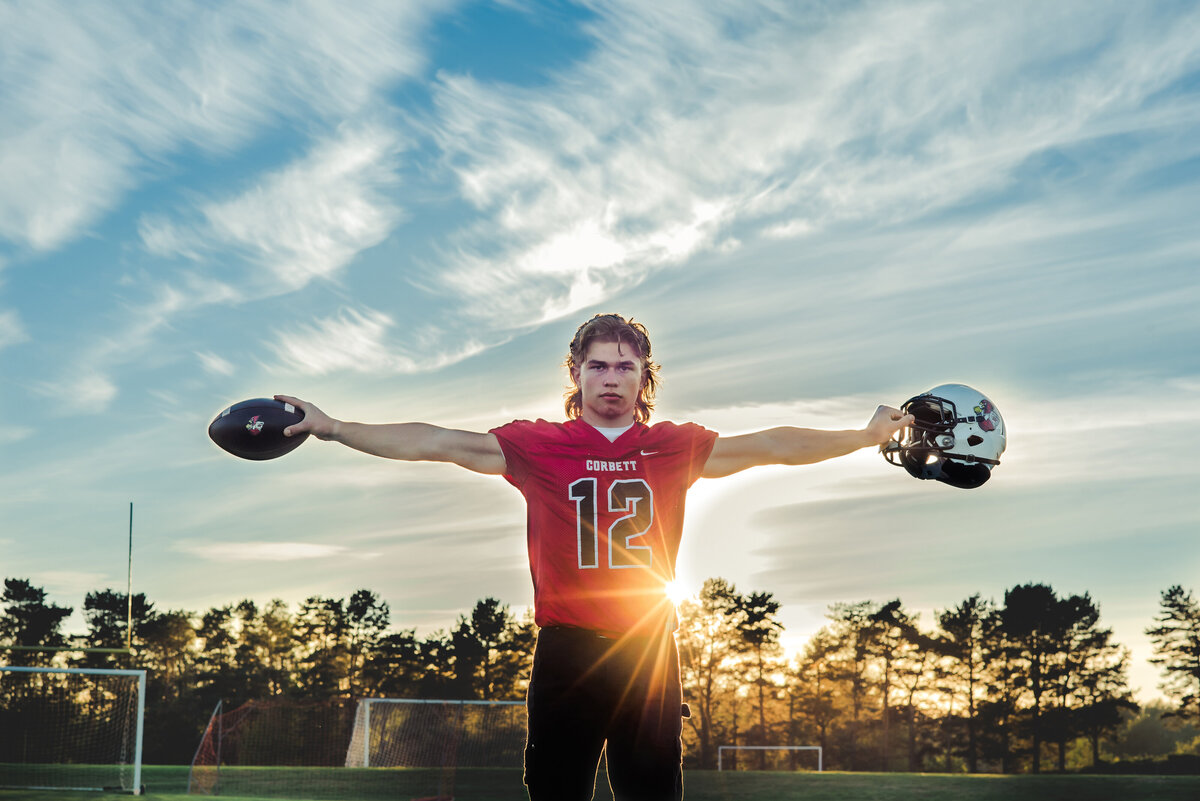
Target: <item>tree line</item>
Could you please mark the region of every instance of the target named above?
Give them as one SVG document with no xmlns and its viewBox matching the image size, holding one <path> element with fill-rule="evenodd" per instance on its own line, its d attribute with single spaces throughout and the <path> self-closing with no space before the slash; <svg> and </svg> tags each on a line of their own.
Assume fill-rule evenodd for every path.
<svg viewBox="0 0 1200 801">
<path fill-rule="evenodd" d="M 685 759 L 688 767 L 715 768 L 719 745 L 820 745 L 826 769 L 1014 772 L 1076 769 L 1101 763 L 1116 732 L 1140 713 L 1128 687 L 1129 654 L 1101 623 L 1099 608 L 1088 594 L 1061 596 L 1046 584 L 1019 585 L 1005 591 L 1002 603 L 973 596 L 937 614 L 928 630 L 899 600 L 834 604 L 824 625 L 796 655 L 783 652 L 779 601 L 769 592 L 743 593 L 723 578 L 709 578 L 696 597 L 679 605 L 679 647 L 684 693 L 692 714 L 684 721 Z M 536 635 L 534 621 L 494 598 L 482 598 L 450 628 L 419 637 L 414 629 L 394 629 L 389 604 L 364 588 L 343 599 L 311 596 L 294 608 L 277 599 L 262 607 L 248 600 L 203 611 L 159 610 L 140 593 L 132 597 L 132 655 L 81 649 L 121 649 L 126 645 L 129 597 L 111 589 L 87 592 L 82 609 L 86 633 L 66 636 L 61 628 L 73 609 L 55 604 L 27 579 L 7 578 L 0 601 L 0 659 L 10 665 L 147 668 L 146 763 L 187 763 L 218 700 L 229 709 L 251 700 L 380 697 L 516 700 L 524 698 Z M 1172 707 L 1164 712 L 1183 724 L 1200 725 L 1200 602 L 1178 585 L 1163 592 L 1149 635 Z M 784 767 L 799 762 L 757 750 L 724 755 L 744 767 Z"/>
</svg>

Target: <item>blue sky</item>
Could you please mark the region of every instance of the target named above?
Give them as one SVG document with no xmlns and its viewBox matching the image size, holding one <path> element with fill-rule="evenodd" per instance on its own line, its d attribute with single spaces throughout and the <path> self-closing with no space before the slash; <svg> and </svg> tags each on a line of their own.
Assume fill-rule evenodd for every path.
<svg viewBox="0 0 1200 801">
<path fill-rule="evenodd" d="M 793 646 L 815 629 L 830 602 L 899 598 L 930 625 L 932 610 L 1036 580 L 1065 594 L 1089 592 L 1134 657 L 1134 684 L 1149 698 L 1157 681 L 1143 633 L 1168 585 L 1200 589 L 1197 410 L 1200 406 L 1200 10 L 1192 3 L 1127 3 L 429 2 L 394 3 L 0 3 L 0 575 L 28 578 L 76 608 L 88 590 L 124 586 L 128 503 L 135 503 L 135 588 L 164 610 L 376 590 L 391 606 L 395 625 L 434 631 L 489 594 L 519 608 L 530 602 L 521 499 L 505 482 L 440 465 L 387 463 L 314 441 L 278 462 L 245 463 L 218 452 L 203 431 L 229 402 L 281 392 L 307 397 L 338 417 L 370 421 L 423 420 L 480 431 L 515 418 L 561 416 L 562 359 L 575 326 L 596 311 L 620 311 L 648 324 L 665 377 L 657 418 L 696 421 L 727 435 L 779 424 L 857 428 L 879 402 L 894 404 L 942 382 L 966 382 L 989 394 L 1009 423 L 1009 450 L 989 485 L 971 493 L 913 479 L 869 451 L 810 468 L 764 468 L 694 488 L 679 569 L 693 585 L 715 574 L 779 597 Z"/>
</svg>

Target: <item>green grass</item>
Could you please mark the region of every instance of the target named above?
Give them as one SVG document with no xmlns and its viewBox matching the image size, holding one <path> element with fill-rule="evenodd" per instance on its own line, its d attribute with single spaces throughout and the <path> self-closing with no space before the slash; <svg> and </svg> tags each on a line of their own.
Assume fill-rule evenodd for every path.
<svg viewBox="0 0 1200 801">
<path fill-rule="evenodd" d="M 685 773 L 686 801 L 957 801 L 1197 801 L 1200 797 L 1200 776 L 983 775 L 843 773 L 780 773 L 689 771 Z M 231 790 L 240 794 L 217 796 L 226 801 L 300 801 L 313 798 L 337 801 L 406 801 L 415 793 L 427 794 L 406 781 L 422 778 L 421 771 L 263 768 L 225 771 Z M 457 801 L 526 801 L 519 769 L 459 769 L 454 783 Z M 143 773 L 147 801 L 196 801 L 197 796 L 186 796 L 187 767 L 146 766 Z M 37 792 L 0 790 L 0 801 L 91 801 L 120 797 L 83 792 Z M 289 795 L 256 795 L 264 790 L 293 784 L 298 778 L 310 792 L 294 792 Z M 597 801 L 612 801 L 602 774 L 596 796 Z"/>
<path fill-rule="evenodd" d="M 1200 777 L 1038 775 L 1001 776 L 995 775 L 975 776 L 932 774 L 823 773 L 819 774 L 693 772 L 685 775 L 685 798 L 689 801 L 734 801 L 798 799 L 805 801 L 1008 801 L 1195 801 L 1200 798 Z"/>
</svg>

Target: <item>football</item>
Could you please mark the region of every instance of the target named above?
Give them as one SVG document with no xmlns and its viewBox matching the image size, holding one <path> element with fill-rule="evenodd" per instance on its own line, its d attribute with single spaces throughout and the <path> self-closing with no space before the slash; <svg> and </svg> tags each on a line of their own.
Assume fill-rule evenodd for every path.
<svg viewBox="0 0 1200 801">
<path fill-rule="evenodd" d="M 251 460 L 267 460 L 276 458 L 291 452 L 307 439 L 307 433 L 291 437 L 284 437 L 284 429 L 304 419 L 303 413 L 293 405 L 269 398 L 258 398 L 237 403 L 222 411 L 209 425 L 208 432 L 210 439 L 226 452 L 241 458 Z"/>
</svg>

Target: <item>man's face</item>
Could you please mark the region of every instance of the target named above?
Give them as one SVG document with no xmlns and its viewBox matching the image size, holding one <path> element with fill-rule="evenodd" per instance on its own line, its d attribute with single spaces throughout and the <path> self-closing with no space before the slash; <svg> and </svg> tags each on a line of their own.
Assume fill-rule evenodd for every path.
<svg viewBox="0 0 1200 801">
<path fill-rule="evenodd" d="M 573 376 L 582 393 L 582 419 L 592 425 L 604 427 L 619 427 L 633 423 L 637 399 L 643 378 L 642 358 L 636 349 L 627 343 L 607 342 L 592 342 L 581 365 L 574 369 Z"/>
</svg>

